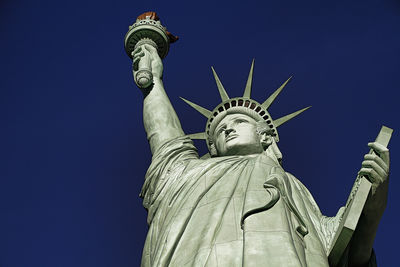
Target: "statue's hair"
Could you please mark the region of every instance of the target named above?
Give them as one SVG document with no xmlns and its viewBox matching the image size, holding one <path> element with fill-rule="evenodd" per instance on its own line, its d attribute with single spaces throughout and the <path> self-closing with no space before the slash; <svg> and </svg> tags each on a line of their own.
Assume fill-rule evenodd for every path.
<svg viewBox="0 0 400 267">
<path fill-rule="evenodd" d="M 266 134 L 271 136 L 275 136 L 276 135 L 273 130 L 274 129 L 271 129 L 269 125 L 263 120 L 260 120 L 256 122 L 256 130 L 257 134 L 262 135 L 262 134 Z"/>
</svg>

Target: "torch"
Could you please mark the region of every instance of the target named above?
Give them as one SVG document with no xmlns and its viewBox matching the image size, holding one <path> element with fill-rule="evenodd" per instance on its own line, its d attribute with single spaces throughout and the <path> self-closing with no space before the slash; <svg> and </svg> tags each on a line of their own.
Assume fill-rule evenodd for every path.
<svg viewBox="0 0 400 267">
<path fill-rule="evenodd" d="M 158 16 L 155 12 L 146 12 L 139 16 L 136 21 L 129 29 L 125 37 L 124 44 L 125 50 L 128 56 L 133 59 L 133 55 L 132 53 L 136 48 L 146 44 L 150 45 L 156 48 L 161 59 L 165 58 L 168 53 L 170 44 L 178 40 L 178 37 L 173 35 L 162 25 Z M 148 88 L 153 82 L 153 78 L 151 66 L 151 62 L 147 60 L 140 60 L 138 66 L 134 66 L 134 69 L 137 70 L 135 81 L 139 88 Z"/>
</svg>

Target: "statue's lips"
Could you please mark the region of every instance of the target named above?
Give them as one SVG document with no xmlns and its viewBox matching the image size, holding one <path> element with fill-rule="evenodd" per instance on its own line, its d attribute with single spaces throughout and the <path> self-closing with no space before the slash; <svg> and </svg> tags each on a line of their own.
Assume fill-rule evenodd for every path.
<svg viewBox="0 0 400 267">
<path fill-rule="evenodd" d="M 233 135 L 229 135 L 226 139 L 225 141 L 227 142 L 234 139 L 238 137 L 239 136 L 235 134 Z"/>
</svg>

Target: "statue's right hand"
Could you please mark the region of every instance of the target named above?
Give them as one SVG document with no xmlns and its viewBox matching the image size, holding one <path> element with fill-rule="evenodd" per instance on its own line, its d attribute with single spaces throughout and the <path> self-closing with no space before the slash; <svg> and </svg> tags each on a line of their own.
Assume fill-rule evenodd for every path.
<svg viewBox="0 0 400 267">
<path fill-rule="evenodd" d="M 163 66 L 162 61 L 158 54 L 157 49 L 152 46 L 148 44 L 145 44 L 141 46 L 136 48 L 132 53 L 133 57 L 133 69 L 134 75 L 136 78 L 136 74 L 139 69 L 141 65 L 150 66 L 151 66 L 153 77 L 161 79 L 162 77 L 163 70 Z"/>
</svg>

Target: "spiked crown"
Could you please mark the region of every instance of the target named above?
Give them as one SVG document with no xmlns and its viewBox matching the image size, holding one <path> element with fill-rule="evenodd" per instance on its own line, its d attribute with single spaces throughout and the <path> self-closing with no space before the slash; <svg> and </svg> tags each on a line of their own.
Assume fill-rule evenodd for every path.
<svg viewBox="0 0 400 267">
<path fill-rule="evenodd" d="M 184 101 L 208 119 L 206 124 L 206 128 L 204 132 L 187 135 L 192 139 L 205 139 L 210 152 L 212 152 L 210 147 L 215 128 L 224 117 L 229 114 L 244 114 L 258 121 L 264 121 L 271 129 L 277 143 L 279 139 L 277 128 L 278 127 L 308 109 L 310 106 L 287 115 L 275 120 L 274 121 L 268 111 L 268 109 L 275 99 L 286 85 L 290 81 L 291 77 L 287 80 L 270 96 L 261 104 L 250 98 L 251 94 L 253 72 L 254 68 L 254 60 L 253 58 L 243 97 L 229 98 L 229 97 L 220 80 L 213 67 L 211 67 L 222 101 L 222 102 L 211 111 L 181 97 Z"/>
</svg>

